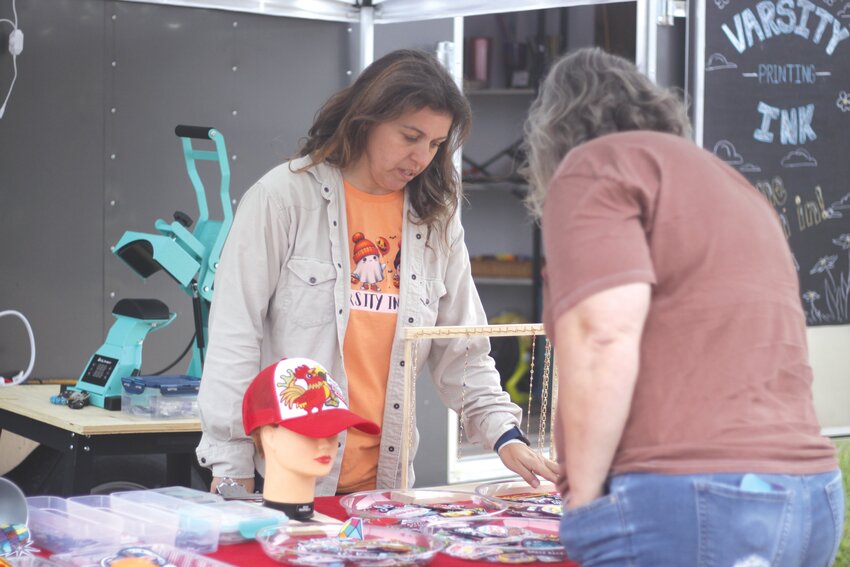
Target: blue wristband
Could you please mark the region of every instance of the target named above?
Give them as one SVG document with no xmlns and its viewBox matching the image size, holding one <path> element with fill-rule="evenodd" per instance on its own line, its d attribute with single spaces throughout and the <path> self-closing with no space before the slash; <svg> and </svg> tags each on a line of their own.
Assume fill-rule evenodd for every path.
<svg viewBox="0 0 850 567">
<path fill-rule="evenodd" d="M 517 439 L 530 446 L 530 441 L 526 438 L 520 429 L 516 426 L 514 426 L 499 437 L 494 446 L 496 452 L 508 441 Z"/>
</svg>

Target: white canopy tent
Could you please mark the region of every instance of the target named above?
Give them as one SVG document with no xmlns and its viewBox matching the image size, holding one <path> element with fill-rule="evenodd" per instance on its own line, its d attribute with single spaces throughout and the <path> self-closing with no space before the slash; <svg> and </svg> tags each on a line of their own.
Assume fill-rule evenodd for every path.
<svg viewBox="0 0 850 567">
<path fill-rule="evenodd" d="M 454 43 L 460 46 L 463 35 L 463 17 L 479 15 L 620 2 L 620 0 L 370 0 L 125 0 L 136 2 L 214 9 L 285 17 L 344 22 L 359 24 L 359 65 L 361 69 L 373 61 L 374 25 L 436 19 L 455 18 Z M 673 16 L 683 16 L 685 12 L 685 0 L 625 0 L 636 2 L 637 12 L 636 65 L 655 81 L 657 62 L 657 25 L 671 25 Z M 458 48 L 452 68 L 459 73 L 462 68 L 462 50 Z"/>
</svg>

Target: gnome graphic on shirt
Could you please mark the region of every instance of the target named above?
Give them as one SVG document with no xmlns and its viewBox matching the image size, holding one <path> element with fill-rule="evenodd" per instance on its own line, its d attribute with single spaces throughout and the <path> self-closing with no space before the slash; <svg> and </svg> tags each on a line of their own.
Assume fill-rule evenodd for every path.
<svg viewBox="0 0 850 567">
<path fill-rule="evenodd" d="M 389 249 L 389 244 L 385 238 L 380 237 L 376 240 L 377 244 L 367 239 L 363 233 L 357 232 L 351 237 L 354 244 L 353 255 L 355 267 L 352 273 L 352 283 L 360 282 L 362 290 L 381 291 L 379 285 L 384 279 L 384 271 L 387 265 L 381 261 L 383 256 Z"/>
</svg>

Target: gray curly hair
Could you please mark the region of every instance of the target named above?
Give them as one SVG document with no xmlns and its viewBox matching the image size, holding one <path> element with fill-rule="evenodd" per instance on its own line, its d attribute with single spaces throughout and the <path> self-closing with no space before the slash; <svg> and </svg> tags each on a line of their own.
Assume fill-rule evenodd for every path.
<svg viewBox="0 0 850 567">
<path fill-rule="evenodd" d="M 526 203 L 533 215 L 539 219 L 551 178 L 565 155 L 576 146 L 605 134 L 633 130 L 652 130 L 688 137 L 691 130 L 684 104 L 674 92 L 655 85 L 628 60 L 609 54 L 598 48 L 583 48 L 563 57 L 553 65 L 531 107 L 524 126 L 526 161 L 519 171 L 528 181 L 530 188 Z"/>
</svg>

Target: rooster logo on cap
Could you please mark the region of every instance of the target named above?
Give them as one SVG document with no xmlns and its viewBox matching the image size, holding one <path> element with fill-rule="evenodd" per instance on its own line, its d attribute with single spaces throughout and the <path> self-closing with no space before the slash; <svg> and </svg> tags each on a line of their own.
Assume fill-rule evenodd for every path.
<svg viewBox="0 0 850 567">
<path fill-rule="evenodd" d="M 280 395 L 280 402 L 291 408 L 295 407 L 304 410 L 309 414 L 315 410 L 321 412 L 324 406 L 339 407 L 339 400 L 326 380 L 327 373 L 321 366 L 310 367 L 306 365 L 300 365 L 293 370 L 289 368 L 284 379 L 286 383 L 278 385 L 284 387 Z M 299 379 L 306 384 L 306 388 L 300 386 L 296 383 Z"/>
</svg>

